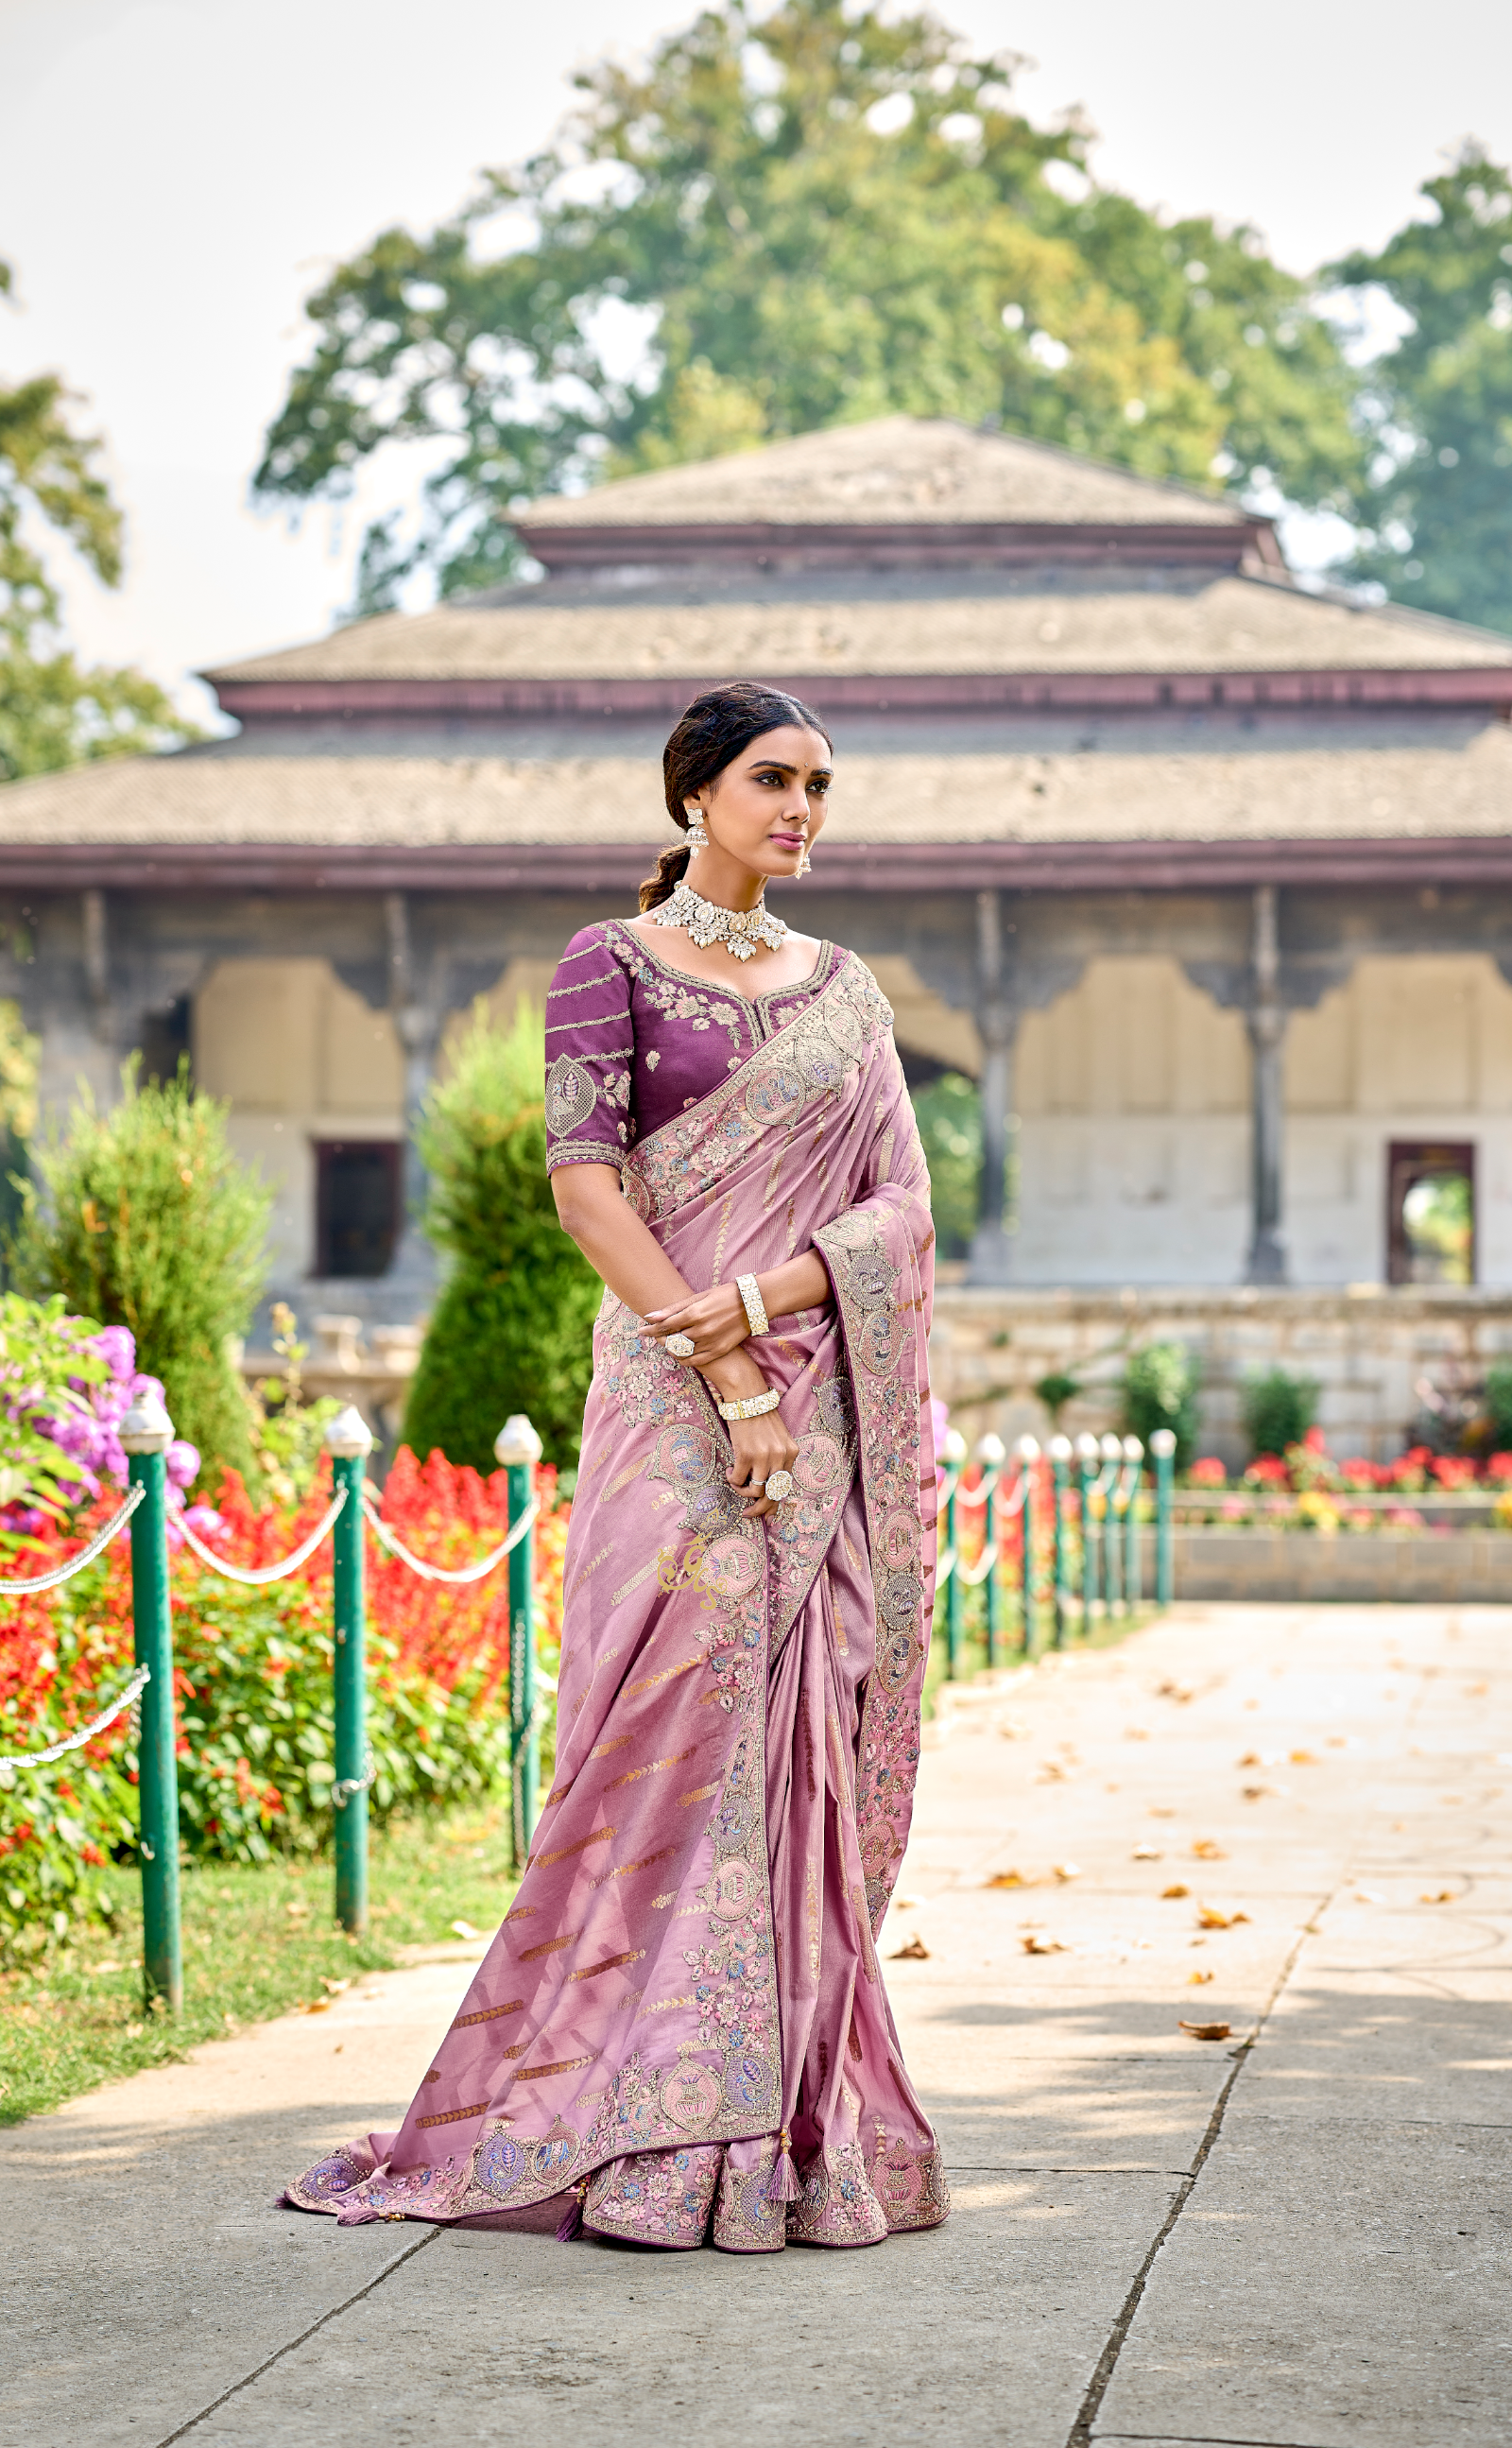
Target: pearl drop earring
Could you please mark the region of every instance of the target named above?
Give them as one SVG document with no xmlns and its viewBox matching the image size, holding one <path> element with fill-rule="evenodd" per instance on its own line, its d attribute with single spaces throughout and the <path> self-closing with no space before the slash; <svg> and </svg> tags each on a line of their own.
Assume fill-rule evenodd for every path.
<svg viewBox="0 0 1512 2448">
<path fill-rule="evenodd" d="M 690 852 L 709 847 L 709 840 L 704 825 L 702 807 L 696 806 L 685 810 L 688 816 L 687 837 Z"/>
</svg>

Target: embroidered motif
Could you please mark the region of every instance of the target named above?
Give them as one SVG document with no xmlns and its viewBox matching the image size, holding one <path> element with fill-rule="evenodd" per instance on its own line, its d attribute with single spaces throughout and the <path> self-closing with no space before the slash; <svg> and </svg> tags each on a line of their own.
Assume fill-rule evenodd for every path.
<svg viewBox="0 0 1512 2448">
<path fill-rule="evenodd" d="M 608 1164 L 623 1171 L 623 1151 L 610 1143 L 586 1140 L 565 1140 L 548 1146 L 546 1167 L 548 1174 L 565 1165 L 589 1162 Z"/>
<path fill-rule="evenodd" d="M 598 1091 L 589 1069 L 582 1062 L 563 1054 L 550 1067 L 545 1083 L 545 1108 L 547 1129 L 555 1137 L 565 1137 L 586 1120 L 598 1100 Z"/>
<path fill-rule="evenodd" d="M 718 2145 L 641 2153 L 619 2159 L 600 2171 L 590 2182 L 584 2205 L 584 2226 L 596 2233 L 624 2235 L 664 2247 L 692 2248 L 702 2243 L 724 2154 Z"/>
<path fill-rule="evenodd" d="M 819 2152 L 803 2175 L 800 2199 L 790 2207 L 787 2227 L 788 2240 L 816 2245 L 853 2247 L 881 2242 L 889 2232 L 888 2215 L 872 2188 L 859 2143 L 853 2142 Z"/>
</svg>

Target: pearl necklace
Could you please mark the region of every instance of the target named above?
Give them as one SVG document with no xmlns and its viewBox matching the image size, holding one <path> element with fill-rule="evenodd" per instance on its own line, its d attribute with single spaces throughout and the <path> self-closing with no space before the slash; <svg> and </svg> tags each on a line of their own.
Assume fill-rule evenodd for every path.
<svg viewBox="0 0 1512 2448">
<path fill-rule="evenodd" d="M 762 901 L 750 911 L 732 910 L 701 897 L 684 880 L 677 885 L 670 899 L 651 913 L 654 925 L 688 933 L 692 942 L 701 949 L 715 943 L 723 943 L 732 956 L 744 963 L 754 957 L 759 943 L 774 950 L 780 948 L 789 930 L 785 922 L 767 911 Z"/>
</svg>

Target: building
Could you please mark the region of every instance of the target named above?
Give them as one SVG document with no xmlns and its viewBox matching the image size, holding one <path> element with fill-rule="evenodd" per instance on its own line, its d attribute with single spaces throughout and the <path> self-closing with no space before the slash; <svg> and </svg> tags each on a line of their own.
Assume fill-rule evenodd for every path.
<svg viewBox="0 0 1512 2448">
<path fill-rule="evenodd" d="M 900 1044 L 916 1083 L 948 1067 L 980 1081 L 988 1159 L 969 1283 L 1078 1289 L 1512 1282 L 1512 641 L 1395 607 L 1364 608 L 1293 584 L 1270 523 L 1229 502 L 1001 434 L 897 416 L 539 503 L 519 523 L 545 578 L 417 616 L 387 615 L 208 675 L 239 735 L 166 758 L 124 760 L 11 785 L 0 794 L 1 984 L 44 1040 L 44 1097 L 57 1106 L 81 1074 L 107 1096 L 122 1055 L 140 1043 L 159 1070 L 187 1048 L 201 1082 L 231 1100 L 235 1138 L 276 1180 L 275 1288 L 298 1304 L 403 1319 L 424 1297 L 424 1270 L 404 1229 L 405 1135 L 453 1018 L 477 996 L 542 995 L 560 947 L 587 919 L 627 909 L 667 831 L 657 759 L 667 728 L 698 687 L 737 674 L 778 680 L 833 718 L 841 777 L 813 875 L 776 905 L 864 952 L 895 1004 Z M 1017 1214 L 1004 1214 L 1004 1154 L 1017 1139 Z"/>
</svg>

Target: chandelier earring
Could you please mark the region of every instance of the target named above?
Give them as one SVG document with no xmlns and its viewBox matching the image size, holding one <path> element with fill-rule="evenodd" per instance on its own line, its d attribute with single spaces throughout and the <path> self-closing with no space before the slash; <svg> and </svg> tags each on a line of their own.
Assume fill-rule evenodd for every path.
<svg viewBox="0 0 1512 2448">
<path fill-rule="evenodd" d="M 700 806 L 694 806 L 685 811 L 688 816 L 687 839 L 690 854 L 710 846 L 709 839 L 704 824 L 703 812 Z"/>
</svg>

